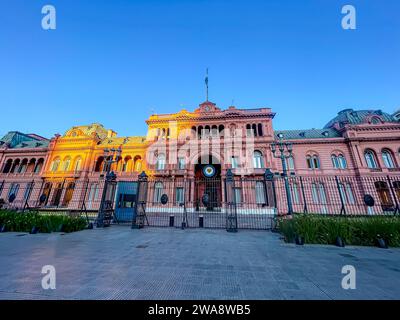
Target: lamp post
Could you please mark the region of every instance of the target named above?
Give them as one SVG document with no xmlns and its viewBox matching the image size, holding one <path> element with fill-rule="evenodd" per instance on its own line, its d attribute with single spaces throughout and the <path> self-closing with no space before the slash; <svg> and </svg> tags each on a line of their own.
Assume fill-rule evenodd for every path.
<svg viewBox="0 0 400 320">
<path fill-rule="evenodd" d="M 104 151 L 104 170 L 102 170 L 106 172 L 104 186 L 98 215 L 97 222 L 97 227 L 102 227 L 110 225 L 103 222 L 106 220 L 111 219 L 110 214 L 112 214 L 112 204 L 111 197 L 106 201 L 108 185 L 116 180 L 116 175 L 111 169 L 112 164 L 117 162 L 120 160 L 122 151 L 121 148 L 116 149 L 112 148 L 110 149 L 106 148 Z"/>
<path fill-rule="evenodd" d="M 292 157 L 292 143 L 283 141 L 283 134 L 279 132 L 278 136 L 279 140 L 271 144 L 271 150 L 274 157 L 275 158 L 281 159 L 282 165 L 282 175 L 284 179 L 287 199 L 288 209 L 288 215 L 291 215 L 293 213 L 293 209 L 288 178 L 287 166 L 286 161 L 288 158 Z M 279 150 L 279 154 L 275 153 Z"/>
</svg>

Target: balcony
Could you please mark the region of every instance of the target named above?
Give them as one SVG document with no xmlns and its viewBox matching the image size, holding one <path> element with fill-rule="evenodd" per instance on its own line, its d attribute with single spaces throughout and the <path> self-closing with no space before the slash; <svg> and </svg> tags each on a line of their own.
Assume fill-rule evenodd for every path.
<svg viewBox="0 0 400 320">
<path fill-rule="evenodd" d="M 43 177 L 63 178 L 66 177 L 75 178 L 79 178 L 82 172 L 81 170 L 77 171 L 58 171 L 52 172 L 54 171 L 47 171 L 42 173 Z"/>
</svg>

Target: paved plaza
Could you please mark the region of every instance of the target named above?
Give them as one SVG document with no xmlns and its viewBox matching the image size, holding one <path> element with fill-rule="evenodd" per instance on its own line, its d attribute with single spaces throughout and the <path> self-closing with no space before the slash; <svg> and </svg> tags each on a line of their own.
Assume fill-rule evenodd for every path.
<svg viewBox="0 0 400 320">
<path fill-rule="evenodd" d="M 30 235 L 23 233 L 0 233 L 0 299 L 213 299 L 400 299 L 400 250 L 358 247 L 341 247 L 311 245 L 299 246 L 284 243 L 278 234 L 265 231 L 240 231 L 236 233 L 229 233 L 223 230 L 159 228 L 149 228 L 135 230 L 122 226 L 111 226 L 110 228 L 89 230 L 68 234 L 55 233 Z M 356 269 L 356 290 L 344 290 L 341 286 L 342 277 L 341 270 L 343 265 L 353 265 Z M 41 285 L 42 277 L 41 270 L 44 265 L 53 265 L 56 270 L 56 290 L 44 290 Z"/>
</svg>

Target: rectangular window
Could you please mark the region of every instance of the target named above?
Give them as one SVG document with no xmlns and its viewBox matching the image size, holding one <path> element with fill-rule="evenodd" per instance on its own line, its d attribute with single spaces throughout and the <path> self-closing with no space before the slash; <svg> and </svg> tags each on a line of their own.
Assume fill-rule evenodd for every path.
<svg viewBox="0 0 400 320">
<path fill-rule="evenodd" d="M 256 183 L 255 191 L 256 193 L 256 203 L 259 204 L 266 204 L 266 197 L 265 190 L 265 186 L 263 182 L 260 181 Z"/>
<path fill-rule="evenodd" d="M 17 197 L 20 185 L 18 184 L 12 183 L 9 190 L 8 197 L 8 198 L 13 194 L 14 194 L 16 198 Z"/>
<path fill-rule="evenodd" d="M 294 161 L 293 157 L 289 157 L 288 159 L 287 157 L 287 166 L 289 170 L 293 170 L 295 169 L 294 166 Z"/>
<path fill-rule="evenodd" d="M 179 187 L 177 188 L 176 189 L 176 203 L 179 204 L 184 203 L 184 188 L 180 187 Z"/>
<path fill-rule="evenodd" d="M 24 201 L 27 201 L 29 197 L 31 191 L 32 185 L 32 183 L 28 183 L 27 182 L 26 187 L 23 198 Z"/>
<path fill-rule="evenodd" d="M 231 159 L 231 163 L 232 169 L 234 169 L 238 168 L 238 158 L 236 157 L 232 157 Z"/>
<path fill-rule="evenodd" d="M 184 170 L 185 168 L 185 159 L 183 157 L 179 157 L 181 158 L 178 158 L 178 166 L 179 170 Z"/>
<path fill-rule="evenodd" d="M 298 187 L 296 183 L 295 182 L 292 186 L 292 193 L 293 203 L 295 204 L 299 204 L 300 202 L 299 198 L 299 194 Z"/>
<path fill-rule="evenodd" d="M 234 188 L 235 196 L 236 205 L 237 204 L 241 204 L 242 202 L 241 193 L 241 189 L 239 188 Z"/>
</svg>

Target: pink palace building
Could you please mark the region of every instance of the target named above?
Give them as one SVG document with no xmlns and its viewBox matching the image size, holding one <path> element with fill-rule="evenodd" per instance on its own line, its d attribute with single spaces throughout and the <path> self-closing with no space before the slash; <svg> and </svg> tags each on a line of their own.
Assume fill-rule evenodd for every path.
<svg viewBox="0 0 400 320">
<path fill-rule="evenodd" d="M 378 110 L 360 110 L 346 109 L 339 112 L 321 129 L 275 131 L 273 127 L 274 114 L 270 108 L 241 109 L 233 106 L 222 109 L 207 100 L 192 112 L 184 110 L 172 114 L 152 115 L 146 122 L 149 130 L 145 136 L 119 137 L 115 131 L 108 129 L 97 123 L 73 127 L 64 134 L 47 139 L 35 134 L 10 132 L 0 139 L 0 197 L 3 207 L 61 209 L 66 208 L 98 210 L 102 197 L 102 190 L 106 173 L 112 171 L 116 174 L 115 209 L 121 215 L 135 207 L 138 175 L 145 171 L 148 178 L 147 206 L 149 212 L 181 210 L 183 202 L 188 212 L 223 212 L 229 201 L 225 178 L 232 173 L 234 182 L 234 201 L 239 214 L 263 214 L 297 212 L 336 214 L 370 214 L 397 213 L 400 197 L 400 113 L 391 114 Z M 160 203 L 162 194 L 168 194 L 169 203 L 166 208 Z M 374 205 L 369 207 L 364 200 L 366 195 L 373 197 Z M 208 194 L 208 205 L 203 202 L 204 194 Z M 284 159 L 280 157 L 282 148 Z"/>
</svg>

